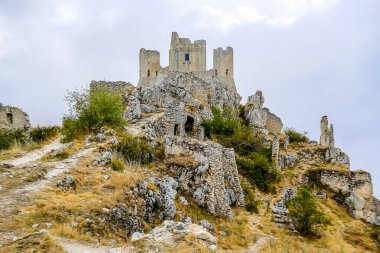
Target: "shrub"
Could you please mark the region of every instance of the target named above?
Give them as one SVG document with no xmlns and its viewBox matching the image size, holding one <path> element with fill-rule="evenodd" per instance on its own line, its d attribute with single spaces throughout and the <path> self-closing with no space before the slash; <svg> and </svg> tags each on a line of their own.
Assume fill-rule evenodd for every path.
<svg viewBox="0 0 380 253">
<path fill-rule="evenodd" d="M 145 138 L 140 138 L 134 137 L 128 134 L 125 134 L 116 149 L 126 160 L 138 162 L 142 164 L 146 164 L 155 161 L 161 160 L 164 155 L 162 146 L 156 147 L 152 147 Z"/>
<path fill-rule="evenodd" d="M 123 158 L 117 156 L 113 156 L 110 163 L 111 167 L 114 171 L 118 171 L 120 172 L 124 171 L 125 167 L 125 165 L 123 159 Z"/>
<path fill-rule="evenodd" d="M 243 190 L 244 195 L 245 205 L 246 210 L 252 213 L 258 213 L 258 206 L 260 202 L 261 201 L 256 200 L 253 192 L 247 183 L 241 181 L 241 185 Z"/>
<path fill-rule="evenodd" d="M 292 128 L 286 128 L 284 132 L 289 138 L 290 143 L 294 143 L 307 142 L 309 141 L 309 138 L 306 136 L 307 132 L 305 132 L 301 133 Z"/>
<path fill-rule="evenodd" d="M 32 129 L 30 133 L 30 137 L 33 141 L 38 143 L 42 142 L 51 138 L 57 134 L 59 130 L 59 127 L 55 126 L 42 127 L 38 126 L 37 127 Z"/>
<path fill-rule="evenodd" d="M 296 229 L 301 235 L 306 236 L 311 236 L 316 234 L 316 229 L 318 225 L 324 224 L 328 223 L 327 219 L 323 213 L 318 210 L 317 202 L 315 196 L 311 192 L 304 188 L 300 188 L 297 193 L 296 197 L 285 202 L 289 211 L 289 215 Z"/>
<path fill-rule="evenodd" d="M 212 135 L 223 136 L 231 136 L 238 131 L 241 125 L 242 125 L 242 121 L 231 108 L 226 108 L 223 112 L 219 109 L 215 107 L 211 108 L 213 115 L 213 119 L 204 121 L 202 124 L 205 130 L 205 135 L 210 138 Z"/>
<path fill-rule="evenodd" d="M 14 130 L 0 129 L 0 150 L 2 150 L 7 149 L 11 147 L 13 143 L 16 143 L 25 144 L 26 140 L 26 136 L 25 131 L 21 130 Z"/>
<path fill-rule="evenodd" d="M 273 184 L 278 181 L 280 176 L 279 172 L 272 164 L 267 158 L 267 157 L 259 153 L 253 153 L 248 156 L 237 156 L 236 160 L 238 167 L 240 173 L 246 177 L 250 182 L 258 187 L 261 191 L 269 192 L 274 190 Z"/>
<path fill-rule="evenodd" d="M 63 129 L 62 129 L 65 141 L 69 141 L 85 133 L 99 130 L 102 126 L 119 127 L 125 123 L 122 117 L 123 107 L 122 100 L 120 95 L 108 89 L 97 88 L 99 89 L 74 91 L 69 93 L 66 97 L 70 110 L 70 115 L 64 116 L 63 121 Z"/>
</svg>

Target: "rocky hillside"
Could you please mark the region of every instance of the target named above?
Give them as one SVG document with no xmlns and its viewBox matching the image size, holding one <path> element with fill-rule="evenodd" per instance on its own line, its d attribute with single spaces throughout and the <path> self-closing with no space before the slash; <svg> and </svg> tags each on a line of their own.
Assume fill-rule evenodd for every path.
<svg viewBox="0 0 380 253">
<path fill-rule="evenodd" d="M 159 76 L 152 87 L 135 87 L 128 83 L 92 82 L 91 89 L 107 88 L 121 94 L 124 108 L 123 116 L 126 123 L 109 124 L 80 133 L 70 142 L 53 146 L 49 151 L 20 163 L 13 159 L 2 161 L 0 172 L 0 252 L 240 252 L 379 252 L 380 203 L 372 194 L 371 176 L 367 172 L 350 170 L 350 158 L 340 149 L 335 147 L 333 126 L 328 126 L 327 116 L 321 119 L 321 140 L 317 142 L 292 129 L 284 129 L 281 119 L 264 106 L 264 97 L 260 91 L 249 97 L 246 105 L 240 105 L 241 96 L 216 79 L 200 79 L 189 73 L 170 72 Z M 67 134 L 67 121 L 63 128 L 63 134 Z"/>
</svg>

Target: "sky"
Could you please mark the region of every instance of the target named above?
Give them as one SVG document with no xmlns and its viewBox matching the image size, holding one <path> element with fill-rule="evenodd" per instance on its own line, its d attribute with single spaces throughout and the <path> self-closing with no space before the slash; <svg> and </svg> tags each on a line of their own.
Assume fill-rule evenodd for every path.
<svg viewBox="0 0 380 253">
<path fill-rule="evenodd" d="M 207 66 L 212 69 L 212 48 L 230 46 L 234 48 L 234 73 L 235 81 L 243 102 L 257 90 L 261 90 L 265 98 L 265 106 L 281 118 L 285 126 L 308 132 L 310 139 L 319 140 L 321 117 L 326 114 L 334 125 L 336 145 L 350 155 L 352 169 L 363 169 L 371 172 L 376 196 L 380 196 L 380 166 L 377 156 L 380 133 L 380 0 L 211 0 L 141 0 L 137 1 L 121 0 L 63 0 L 59 1 L 43 0 L 0 0 L 0 103 L 22 107 L 29 115 L 32 125 L 60 124 L 62 117 L 68 110 L 64 97 L 68 90 L 86 86 L 93 80 L 120 80 L 138 84 L 138 55 L 140 48 L 160 50 L 161 54 L 161 66 L 167 66 L 171 31 L 177 31 L 181 37 L 186 37 L 192 40 L 203 39 L 207 40 Z"/>
</svg>

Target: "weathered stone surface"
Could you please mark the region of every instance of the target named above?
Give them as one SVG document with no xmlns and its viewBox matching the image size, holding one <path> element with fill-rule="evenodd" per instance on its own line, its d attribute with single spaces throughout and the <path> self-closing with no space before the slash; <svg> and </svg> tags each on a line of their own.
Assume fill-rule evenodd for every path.
<svg viewBox="0 0 380 253">
<path fill-rule="evenodd" d="M 368 172 L 360 171 L 347 171 L 325 170 L 317 170 L 309 172 L 309 173 L 306 179 L 309 182 L 316 182 L 321 184 L 336 193 L 337 193 L 337 200 L 348 207 L 354 217 L 363 219 L 374 224 L 380 225 L 380 211 L 377 199 L 373 197 L 372 184 L 371 176 Z"/>
<path fill-rule="evenodd" d="M 282 196 L 280 200 L 274 203 L 272 210 L 271 208 L 274 217 L 274 221 L 277 226 L 282 227 L 287 227 L 293 229 L 294 229 L 294 226 L 289 216 L 289 212 L 286 206 L 286 201 L 296 196 L 296 190 L 293 188 L 285 188 L 284 187 Z"/>
<path fill-rule="evenodd" d="M 277 134 L 275 134 L 273 138 L 272 145 L 272 156 L 276 162 L 278 162 L 279 154 L 279 135 Z"/>
<path fill-rule="evenodd" d="M 280 154 L 278 160 L 278 165 L 281 169 L 282 170 L 286 168 L 292 168 L 296 166 L 296 163 L 298 158 L 297 154 Z"/>
<path fill-rule="evenodd" d="M 333 125 L 331 124 L 329 129 L 328 124 L 328 118 L 327 116 L 323 116 L 321 120 L 320 129 L 321 127 L 320 144 L 323 148 L 324 147 L 334 148 L 335 143 L 334 138 L 334 134 Z"/>
<path fill-rule="evenodd" d="M 348 155 L 341 151 L 341 149 L 334 147 L 330 147 L 326 150 L 325 155 L 325 160 L 333 164 L 341 164 L 350 167 L 350 159 Z"/>
<path fill-rule="evenodd" d="M 266 125 L 267 117 L 267 113 L 263 108 L 264 101 L 265 101 L 261 91 L 257 91 L 254 95 L 248 97 L 248 99 L 247 103 L 245 107 L 245 117 L 253 127 L 258 127 L 256 128 L 264 129 Z"/>
<path fill-rule="evenodd" d="M 197 224 L 177 222 L 170 220 L 165 220 L 161 225 L 156 227 L 146 234 L 140 233 L 136 233 L 132 234 L 134 241 L 139 240 L 144 240 L 146 244 L 159 245 L 165 248 L 165 246 L 172 246 L 178 243 L 178 240 L 184 240 L 185 235 L 193 235 L 196 240 L 204 245 L 211 250 L 217 250 L 217 238 L 211 234 L 203 227 Z"/>
<path fill-rule="evenodd" d="M 137 96 L 138 96 L 137 94 L 133 93 L 127 93 L 125 96 L 128 103 L 128 104 L 124 112 L 123 117 L 128 120 L 130 120 L 137 119 L 141 117 L 141 113 L 140 102 Z"/>
<path fill-rule="evenodd" d="M 90 90 L 97 89 L 107 89 L 117 93 L 124 93 L 125 91 L 134 87 L 131 83 L 127 82 L 119 81 L 98 81 L 92 80 L 90 84 Z"/>
<path fill-rule="evenodd" d="M 255 94 L 248 97 L 248 100 L 244 110 L 244 116 L 248 121 L 252 127 L 259 129 L 265 133 L 275 133 L 280 134 L 283 126 L 282 122 L 280 118 L 274 114 L 270 112 L 268 108 L 262 108 L 265 100 L 261 91 L 256 91 Z"/>
<path fill-rule="evenodd" d="M 29 130 L 31 126 L 30 123 L 28 114 L 27 114 L 19 108 L 10 106 L 6 106 L 0 103 L 0 128 L 14 130 Z"/>
<path fill-rule="evenodd" d="M 283 124 L 280 118 L 274 114 L 270 112 L 268 108 L 264 108 L 267 114 L 267 120 L 266 118 L 265 128 L 271 133 L 273 133 L 280 134 L 283 127 Z"/>
<path fill-rule="evenodd" d="M 224 148 L 219 144 L 212 142 L 206 142 L 202 143 L 195 140 L 187 139 L 183 139 L 179 137 L 171 136 L 165 136 L 164 141 L 165 153 L 167 157 L 179 156 L 184 154 L 188 155 L 192 155 L 199 164 L 195 169 L 186 167 L 172 166 L 172 170 L 177 174 L 176 178 L 179 183 L 179 187 L 192 196 L 196 203 L 208 211 L 213 214 L 225 215 L 228 218 L 232 218 L 230 205 L 244 206 L 244 198 L 240 184 L 233 150 Z"/>
</svg>

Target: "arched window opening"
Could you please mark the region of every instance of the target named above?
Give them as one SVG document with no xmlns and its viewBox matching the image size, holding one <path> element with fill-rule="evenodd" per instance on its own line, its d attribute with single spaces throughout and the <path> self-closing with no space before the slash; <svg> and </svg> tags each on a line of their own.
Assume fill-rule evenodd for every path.
<svg viewBox="0 0 380 253">
<path fill-rule="evenodd" d="M 148 69 L 147 73 L 147 77 L 150 77 L 150 70 Z"/>
<path fill-rule="evenodd" d="M 158 76 L 158 71 L 156 71 L 156 76 Z"/>
<path fill-rule="evenodd" d="M 190 58 L 189 53 L 185 53 L 185 61 L 190 61 Z"/>
</svg>

